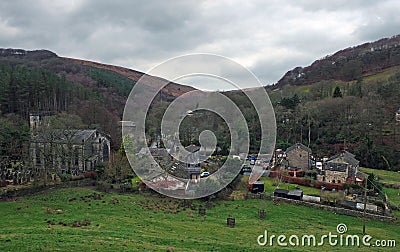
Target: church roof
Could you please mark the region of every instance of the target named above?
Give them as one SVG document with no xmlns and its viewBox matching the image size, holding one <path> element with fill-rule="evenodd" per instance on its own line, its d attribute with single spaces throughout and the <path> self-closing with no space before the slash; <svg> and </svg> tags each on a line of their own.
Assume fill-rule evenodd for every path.
<svg viewBox="0 0 400 252">
<path fill-rule="evenodd" d="M 88 141 L 95 134 L 100 134 L 100 132 L 99 131 L 95 129 L 91 130 L 81 130 L 77 129 L 71 130 L 63 130 L 58 129 L 54 130 L 48 130 L 40 132 L 40 133 L 33 137 L 33 142 L 44 143 L 54 142 L 55 143 L 62 143 L 81 144 Z M 101 135 L 106 137 L 109 138 L 108 136 L 101 134 Z"/>
</svg>

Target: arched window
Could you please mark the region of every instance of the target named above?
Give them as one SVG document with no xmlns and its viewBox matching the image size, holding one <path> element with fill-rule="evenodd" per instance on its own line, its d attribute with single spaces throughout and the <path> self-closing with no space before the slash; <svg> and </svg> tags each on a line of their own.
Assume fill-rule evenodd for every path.
<svg viewBox="0 0 400 252">
<path fill-rule="evenodd" d="M 41 151 L 40 147 L 36 146 L 35 152 L 36 158 L 36 164 L 40 165 L 41 163 Z"/>
<path fill-rule="evenodd" d="M 79 153 L 78 148 L 75 148 L 74 153 L 74 165 L 77 166 L 79 165 Z"/>
<path fill-rule="evenodd" d="M 109 160 L 109 147 L 107 143 L 105 142 L 103 142 L 103 149 L 102 147 L 103 153 L 103 162 L 108 162 Z"/>
</svg>

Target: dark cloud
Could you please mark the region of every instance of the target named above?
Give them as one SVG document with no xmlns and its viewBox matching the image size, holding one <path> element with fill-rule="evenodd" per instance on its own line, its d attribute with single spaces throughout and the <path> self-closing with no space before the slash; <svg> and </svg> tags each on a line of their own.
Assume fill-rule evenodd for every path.
<svg viewBox="0 0 400 252">
<path fill-rule="evenodd" d="M 372 6 L 379 5 L 380 1 L 370 0 L 350 0 L 352 1 L 346 0 L 325 1 L 315 0 L 299 0 L 293 2 L 293 5 L 301 7 L 305 11 L 309 11 L 313 12 L 318 11 L 339 12 L 346 11 L 353 12 L 362 9 L 370 8 Z"/>
<path fill-rule="evenodd" d="M 76 1 L 72 0 L 58 1 L 43 0 L 32 2 L 16 0 L 0 2 L 0 47 L 9 47 L 31 49 L 45 48 L 64 56 L 80 58 L 114 64 L 144 71 L 169 58 L 189 53 L 198 52 L 214 53 L 232 58 L 254 71 L 264 84 L 276 82 L 285 72 L 298 65 L 306 65 L 317 59 L 346 47 L 394 35 L 399 33 L 400 19 L 396 12 L 400 6 L 398 1 L 347 0 L 329 1 L 310 0 L 288 1 L 162 1 L 150 1 L 96 0 Z"/>
<path fill-rule="evenodd" d="M 398 1 L 377 1 L 379 4 L 370 7 L 365 13 L 362 19 L 361 25 L 355 30 L 354 35 L 359 37 L 363 40 L 369 41 L 384 37 L 390 37 L 396 35 L 400 33 L 400 17 L 398 14 L 398 12 L 400 5 Z"/>
</svg>

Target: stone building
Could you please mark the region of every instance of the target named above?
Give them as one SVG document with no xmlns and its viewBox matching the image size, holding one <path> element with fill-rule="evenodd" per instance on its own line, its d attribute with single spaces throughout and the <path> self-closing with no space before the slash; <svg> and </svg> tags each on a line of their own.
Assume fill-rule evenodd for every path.
<svg viewBox="0 0 400 252">
<path fill-rule="evenodd" d="M 93 170 L 98 163 L 103 162 L 108 162 L 110 157 L 110 138 L 97 130 L 53 130 L 53 131 L 40 134 L 32 137 L 30 149 L 31 164 L 40 170 L 45 168 L 50 169 L 58 173 L 64 173 L 76 175 L 88 171 Z"/>
<path fill-rule="evenodd" d="M 77 175 L 94 169 L 97 164 L 101 162 L 108 162 L 111 154 L 111 141 L 110 137 L 96 129 L 47 129 L 41 128 L 44 122 L 43 119 L 47 114 L 30 114 L 31 141 L 29 153 L 30 159 L 30 166 L 39 172 L 47 171 L 49 174 L 62 173 Z"/>
<path fill-rule="evenodd" d="M 292 168 L 299 168 L 303 170 L 309 170 L 311 167 L 311 153 L 312 153 L 311 149 L 300 143 L 296 143 L 296 144 L 288 148 L 285 153 L 286 153 L 286 159 L 289 167 Z"/>
<path fill-rule="evenodd" d="M 348 169 L 347 165 L 341 164 L 331 164 L 321 173 L 323 173 L 322 177 L 318 179 L 325 182 L 334 183 L 345 183 L 348 177 Z"/>
<path fill-rule="evenodd" d="M 317 180 L 323 181 L 331 183 L 344 183 L 348 182 L 352 183 L 356 182 L 356 175 L 360 173 L 358 172 L 359 164 L 359 160 L 355 159 L 355 155 L 347 151 L 342 151 L 325 161 L 323 171 L 317 176 Z"/>
</svg>

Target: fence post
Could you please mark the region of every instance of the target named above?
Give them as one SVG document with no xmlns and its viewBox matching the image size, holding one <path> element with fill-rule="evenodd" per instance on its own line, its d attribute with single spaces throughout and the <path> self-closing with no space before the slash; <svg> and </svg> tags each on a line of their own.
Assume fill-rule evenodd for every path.
<svg viewBox="0 0 400 252">
<path fill-rule="evenodd" d="M 231 217 L 228 217 L 227 220 L 227 225 L 228 227 L 232 227 L 232 229 L 235 225 L 235 218 Z"/>
</svg>

